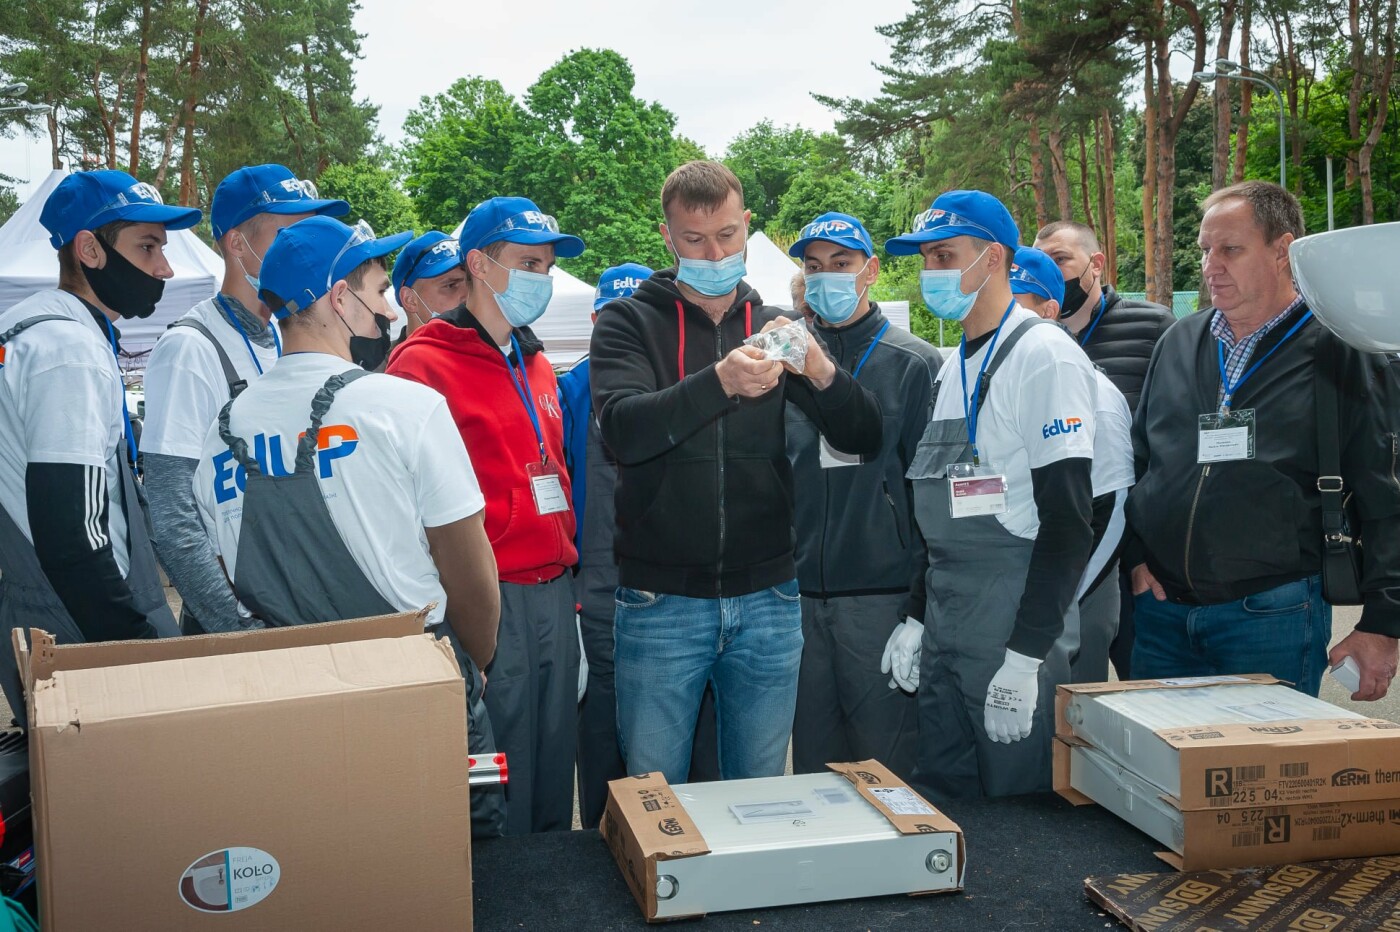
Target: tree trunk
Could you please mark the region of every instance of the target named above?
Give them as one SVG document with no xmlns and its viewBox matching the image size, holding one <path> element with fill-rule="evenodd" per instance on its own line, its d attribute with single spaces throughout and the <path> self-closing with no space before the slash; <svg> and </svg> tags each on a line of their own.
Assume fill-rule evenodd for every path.
<svg viewBox="0 0 1400 932">
<path fill-rule="evenodd" d="M 1362 195 L 1362 224 L 1371 224 L 1375 222 L 1374 211 L 1373 184 L 1371 168 L 1372 154 L 1382 135 L 1388 114 L 1390 85 L 1395 71 L 1395 35 L 1397 0 L 1390 0 L 1384 33 L 1385 39 L 1385 49 L 1381 59 L 1382 65 L 1381 75 L 1377 79 L 1378 92 L 1376 106 L 1376 115 L 1369 132 L 1358 153 L 1358 173 Z"/>
<path fill-rule="evenodd" d="M 1212 190 L 1218 190 L 1226 185 L 1226 179 L 1230 169 L 1229 158 L 1231 127 L 1230 81 L 1222 77 L 1216 80 L 1212 98 L 1215 121 L 1215 131 L 1212 158 Z M 1230 42 L 1234 28 L 1237 0 L 1221 0 L 1219 33 L 1216 49 L 1216 60 L 1228 58 Z"/>
<path fill-rule="evenodd" d="M 180 182 L 179 203 L 183 206 L 191 206 L 195 201 L 194 154 L 196 115 L 198 103 L 198 87 L 201 71 L 204 32 L 210 0 L 198 0 L 194 34 L 190 57 L 189 89 L 183 105 L 184 132 Z"/>
<path fill-rule="evenodd" d="M 317 178 L 329 165 L 329 156 L 327 152 L 320 122 L 308 40 L 303 39 L 301 45 L 303 57 L 302 65 L 308 115 L 312 124 L 317 153 L 316 172 Z"/>
<path fill-rule="evenodd" d="M 1301 187 L 1301 127 L 1299 122 L 1298 103 L 1299 68 L 1291 21 L 1274 10 L 1270 15 L 1273 30 L 1284 72 L 1283 90 L 1292 131 L 1288 133 L 1288 143 L 1294 157 L 1290 160 L 1294 163 L 1293 188 L 1296 193 Z M 1287 158 L 1287 153 L 1280 153 L 1280 160 Z"/>
<path fill-rule="evenodd" d="M 1029 136 L 1032 191 L 1035 205 L 1037 229 L 1043 228 L 1049 221 L 1046 198 L 1045 173 L 1042 148 L 1042 142 L 1038 118 L 1032 117 L 1029 122 Z"/>
<path fill-rule="evenodd" d="M 1088 160 L 1084 133 L 1082 129 L 1077 133 L 1078 138 L 1080 169 L 1080 183 L 1083 214 L 1085 224 L 1098 231 L 1094 212 L 1092 208 L 1088 167 Z"/>
<path fill-rule="evenodd" d="M 1365 46 L 1360 24 L 1360 0 L 1349 0 L 1348 10 L 1349 39 L 1351 47 L 1351 59 L 1352 75 L 1348 95 L 1348 137 L 1352 146 L 1358 146 L 1362 138 L 1360 109 L 1362 93 Z M 1358 167 L 1357 154 L 1348 151 L 1345 161 L 1345 185 L 1348 189 L 1353 187 L 1358 179 Z"/>
<path fill-rule="evenodd" d="M 1102 225 L 1101 246 L 1106 255 L 1106 280 L 1112 283 L 1117 283 L 1116 203 L 1115 180 L 1116 175 L 1114 131 L 1109 110 L 1105 108 L 1100 117 L 1102 128 L 1102 146 L 1100 160 L 1105 181 L 1102 207 L 1104 220 Z"/>
<path fill-rule="evenodd" d="M 1158 298 L 1152 299 L 1171 308 L 1174 285 L 1174 202 L 1176 175 L 1175 147 L 1180 130 L 1199 90 L 1199 84 L 1193 79 L 1187 83 L 1179 98 L 1175 94 L 1170 75 L 1171 39 L 1163 16 L 1156 44 L 1158 88 L 1157 102 L 1159 111 L 1158 128 L 1160 139 L 1158 154 L 1157 238 Z M 1204 70 L 1207 39 L 1203 18 L 1192 0 L 1171 0 L 1171 4 L 1187 16 L 1194 39 L 1195 51 L 1193 74 Z"/>
<path fill-rule="evenodd" d="M 1240 82 L 1241 103 L 1236 132 L 1234 162 L 1232 177 L 1232 183 L 1241 183 L 1244 179 L 1246 166 L 1249 135 L 1250 114 L 1252 110 L 1253 85 L 1249 82 Z M 1250 52 L 1252 9 L 1252 0 L 1243 0 L 1240 34 L 1241 38 L 1240 62 L 1245 68 L 1250 66 Z"/>
<path fill-rule="evenodd" d="M 60 155 L 59 134 L 59 125 L 57 115 L 57 105 L 55 101 L 50 100 L 50 108 L 46 116 L 46 120 L 51 144 L 51 168 L 57 170 L 62 168 L 62 163 Z"/>
<path fill-rule="evenodd" d="M 129 149 L 129 173 L 136 176 L 140 163 L 140 148 L 141 126 L 148 84 L 151 5 L 150 0 L 143 0 L 141 13 L 139 59 L 134 92 Z"/>
<path fill-rule="evenodd" d="M 1154 70 L 1153 39 L 1149 37 L 1145 44 L 1144 88 L 1145 100 L 1143 134 L 1145 153 L 1142 201 L 1143 252 L 1145 275 L 1145 290 L 1149 300 L 1156 300 L 1157 288 L 1156 239 L 1155 226 L 1158 156 L 1157 108 Z"/>
<path fill-rule="evenodd" d="M 158 163 L 153 184 L 158 189 L 162 188 L 165 183 L 173 151 L 175 135 L 183 115 L 183 108 L 175 111 L 174 117 L 167 123 L 162 142 L 162 154 Z"/>
<path fill-rule="evenodd" d="M 1050 128 L 1047 134 L 1047 145 L 1051 158 L 1051 167 L 1058 208 L 1058 220 L 1073 220 L 1073 205 L 1064 149 L 1063 128 L 1057 115 L 1052 115 Z"/>
</svg>

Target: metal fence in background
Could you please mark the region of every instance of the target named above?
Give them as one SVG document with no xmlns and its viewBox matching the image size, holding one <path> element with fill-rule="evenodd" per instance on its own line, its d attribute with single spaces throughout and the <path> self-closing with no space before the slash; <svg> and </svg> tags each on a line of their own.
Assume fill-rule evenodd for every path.
<svg viewBox="0 0 1400 932">
<path fill-rule="evenodd" d="M 1178 319 L 1187 316 L 1199 309 L 1198 304 L 1200 293 L 1196 291 L 1179 291 L 1174 293 L 1172 308 L 1174 314 Z M 1125 299 L 1142 300 L 1146 299 L 1145 293 L 1119 292 Z"/>
</svg>

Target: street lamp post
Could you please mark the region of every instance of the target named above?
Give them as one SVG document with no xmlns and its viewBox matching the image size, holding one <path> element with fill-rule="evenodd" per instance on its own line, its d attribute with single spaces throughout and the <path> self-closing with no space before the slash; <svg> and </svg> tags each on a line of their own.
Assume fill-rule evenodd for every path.
<svg viewBox="0 0 1400 932">
<path fill-rule="evenodd" d="M 1200 82 L 1212 81 L 1221 78 L 1234 79 L 1250 82 L 1268 88 L 1276 98 L 1278 110 L 1280 176 L 1280 186 L 1286 188 L 1286 151 L 1283 95 L 1277 85 L 1263 77 L 1253 70 L 1226 59 L 1220 59 L 1215 62 L 1213 71 L 1204 71 L 1194 74 L 1193 78 Z M 1239 71 L 1251 71 L 1253 76 L 1235 72 Z"/>
</svg>

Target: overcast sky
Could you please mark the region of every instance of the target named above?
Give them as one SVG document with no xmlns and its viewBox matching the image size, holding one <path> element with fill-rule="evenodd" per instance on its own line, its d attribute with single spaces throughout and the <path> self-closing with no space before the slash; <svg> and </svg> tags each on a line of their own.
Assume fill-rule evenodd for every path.
<svg viewBox="0 0 1400 932">
<path fill-rule="evenodd" d="M 913 7 L 912 0 L 866 0 L 851 4 L 770 0 L 707 0 L 697 3 L 535 0 L 531 2 L 428 2 L 424 0 L 366 0 L 355 22 L 363 38 L 363 59 L 357 63 L 357 94 L 380 106 L 379 131 L 389 143 L 399 141 L 402 121 L 421 96 L 441 92 L 460 76 L 479 75 L 499 80 L 507 91 L 518 96 L 550 65 L 577 48 L 613 48 L 629 60 L 636 74 L 636 96 L 660 103 L 676 115 L 678 131 L 698 141 L 710 154 L 720 154 L 733 136 L 763 119 L 820 130 L 832 127 L 833 114 L 811 98 L 812 92 L 841 97 L 870 97 L 879 91 L 880 77 L 873 63 L 888 63 L 888 42 L 874 31 L 878 25 L 900 21 Z M 0 140 L 0 172 L 30 181 L 18 189 L 22 200 L 48 173 L 49 146 L 46 135 L 36 140 Z"/>
</svg>

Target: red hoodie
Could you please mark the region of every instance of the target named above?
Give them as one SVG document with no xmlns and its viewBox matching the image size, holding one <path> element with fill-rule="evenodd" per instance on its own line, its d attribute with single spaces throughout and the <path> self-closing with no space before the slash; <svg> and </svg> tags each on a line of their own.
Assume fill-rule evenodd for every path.
<svg viewBox="0 0 1400 932">
<path fill-rule="evenodd" d="M 500 581 L 529 585 L 554 579 L 578 561 L 574 543 L 575 517 L 572 510 L 539 515 L 526 467 L 540 462 L 539 447 L 531 420 L 513 381 L 516 377 L 500 349 L 466 308 L 459 308 L 425 324 L 391 354 L 386 372 L 432 387 L 445 397 L 471 459 L 486 502 L 485 526 L 497 563 Z M 527 327 L 515 330 L 533 397 L 548 460 L 558 471 L 566 500 L 571 498 L 571 485 L 564 458 L 563 427 L 556 378 L 537 338 Z"/>
</svg>

